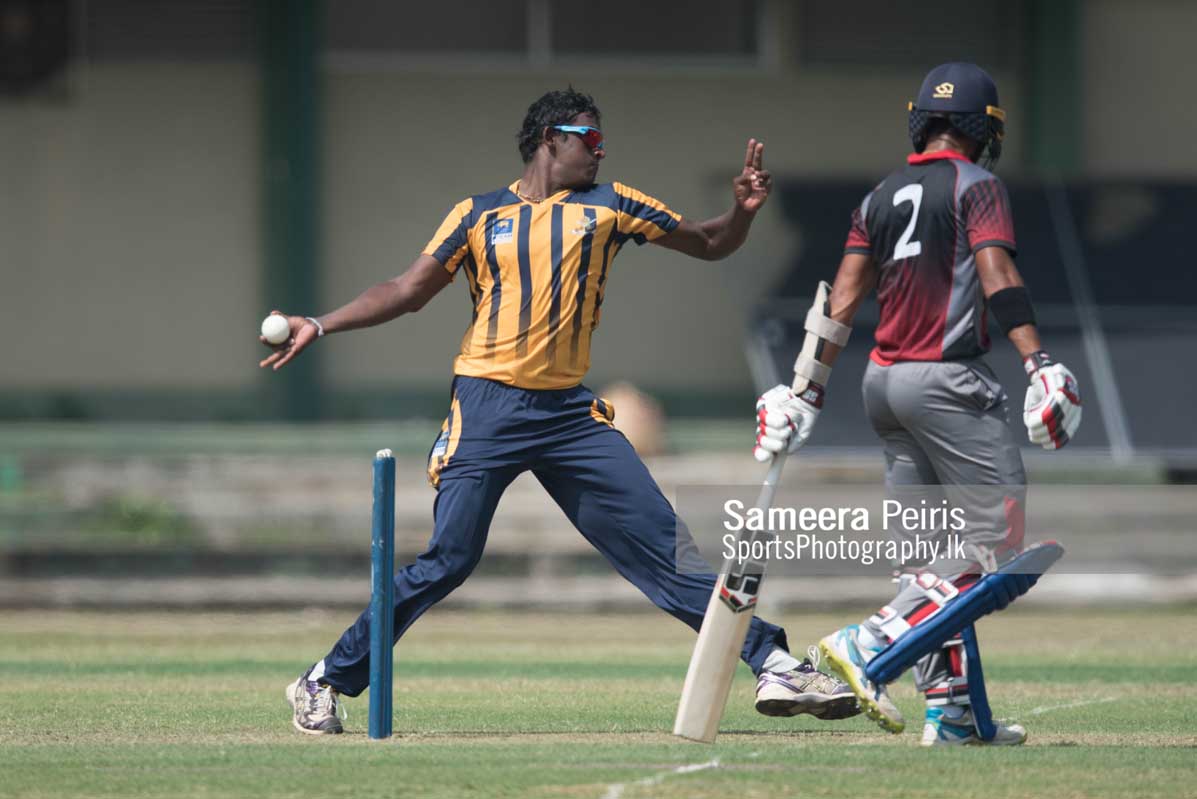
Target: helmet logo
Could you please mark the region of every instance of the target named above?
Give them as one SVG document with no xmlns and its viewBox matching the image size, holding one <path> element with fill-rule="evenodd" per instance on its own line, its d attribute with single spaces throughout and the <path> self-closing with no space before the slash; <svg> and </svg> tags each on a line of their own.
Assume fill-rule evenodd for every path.
<svg viewBox="0 0 1197 799">
<path fill-rule="evenodd" d="M 937 85 L 934 90 L 933 99 L 952 99 L 954 92 L 954 84 L 950 82 L 944 82 Z"/>
</svg>

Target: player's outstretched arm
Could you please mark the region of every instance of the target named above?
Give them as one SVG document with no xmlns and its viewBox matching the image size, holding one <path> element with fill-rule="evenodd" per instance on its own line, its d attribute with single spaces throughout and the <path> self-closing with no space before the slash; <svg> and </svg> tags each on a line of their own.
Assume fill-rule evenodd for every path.
<svg viewBox="0 0 1197 799">
<path fill-rule="evenodd" d="M 683 218 L 673 231 L 655 240 L 656 244 L 705 260 L 718 260 L 728 256 L 743 245 L 756 213 L 766 202 L 772 187 L 772 175 L 763 168 L 764 143 L 750 138 L 741 173 L 733 179 L 733 193 L 735 201 L 731 209 L 722 215 L 702 222 L 697 222 Z"/>
<path fill-rule="evenodd" d="M 1076 378 L 1063 364 L 1056 363 L 1041 346 L 1029 293 L 1008 251 L 1000 246 L 983 247 L 975 255 L 978 274 L 989 307 L 999 325 L 1018 351 L 1030 382 L 1025 398 L 1023 418 L 1028 431 L 1028 439 L 1046 449 L 1059 449 L 1069 442 L 1079 427 L 1082 415 L 1082 402 Z"/>
<path fill-rule="evenodd" d="M 447 270 L 432 256 L 420 255 L 406 271 L 397 277 L 370 287 L 353 300 L 330 313 L 314 319 L 295 315 L 288 315 L 291 334 L 287 341 L 274 348 L 274 352 L 259 363 L 260 367 L 271 367 L 276 370 L 287 364 L 320 336 L 325 334 L 379 325 L 404 314 L 420 310 L 429 300 L 450 283 L 451 277 Z M 262 337 L 262 343 L 271 346 Z"/>
</svg>

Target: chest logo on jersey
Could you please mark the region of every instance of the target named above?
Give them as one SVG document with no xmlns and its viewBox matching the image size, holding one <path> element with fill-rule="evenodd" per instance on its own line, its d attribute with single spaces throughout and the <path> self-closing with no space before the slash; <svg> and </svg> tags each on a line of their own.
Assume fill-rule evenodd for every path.
<svg viewBox="0 0 1197 799">
<path fill-rule="evenodd" d="M 594 233 L 597 227 L 597 218 L 593 217 L 585 217 L 578 226 L 573 229 L 571 233 L 578 236 L 590 235 Z"/>
<path fill-rule="evenodd" d="M 511 242 L 513 238 L 514 219 L 501 219 L 495 221 L 491 233 L 491 239 L 490 243 L 494 245 Z"/>
<path fill-rule="evenodd" d="M 932 96 L 935 99 L 951 99 L 954 94 L 954 84 L 950 82 L 944 82 L 937 85 Z"/>
</svg>

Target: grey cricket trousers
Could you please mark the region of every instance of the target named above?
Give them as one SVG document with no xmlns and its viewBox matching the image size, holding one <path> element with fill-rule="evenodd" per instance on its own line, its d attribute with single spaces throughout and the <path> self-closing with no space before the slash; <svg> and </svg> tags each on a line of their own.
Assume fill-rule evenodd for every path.
<svg viewBox="0 0 1197 799">
<path fill-rule="evenodd" d="M 923 499 L 933 506 L 945 498 L 965 510 L 966 526 L 959 533 L 969 557 L 941 560 L 925 568 L 960 590 L 968 589 L 981 571 L 1022 548 L 1026 476 L 1018 446 L 1008 423 L 1008 397 L 991 369 L 981 358 L 948 362 L 901 362 L 886 366 L 870 361 L 862 385 L 865 409 L 872 426 L 884 444 L 887 495 L 909 505 Z M 944 649 L 923 659 L 914 668 L 917 686 L 927 694 L 928 704 L 967 703 L 967 663 L 958 640 L 945 643 Z M 863 625 L 883 640 L 929 616 L 936 608 L 926 589 L 910 578 L 901 580 L 898 595 Z M 939 529 L 932 534 L 946 542 L 949 530 Z M 925 540 L 929 531 L 919 531 Z"/>
</svg>

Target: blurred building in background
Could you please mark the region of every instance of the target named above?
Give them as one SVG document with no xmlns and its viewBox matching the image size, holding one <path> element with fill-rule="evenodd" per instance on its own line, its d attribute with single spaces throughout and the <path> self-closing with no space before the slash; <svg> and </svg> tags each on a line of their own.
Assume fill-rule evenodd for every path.
<svg viewBox="0 0 1197 799">
<path fill-rule="evenodd" d="M 329 337 L 277 375 L 259 370 L 258 322 L 269 310 L 321 314 L 408 267 L 457 200 L 513 182 L 522 169 L 514 139 L 528 105 L 545 91 L 571 85 L 596 97 L 609 148 L 599 179 L 624 181 L 697 218 L 723 212 L 749 136 L 762 139 L 777 188 L 745 247 L 725 261 L 706 265 L 650 245 L 622 255 L 609 285 L 589 385 L 628 381 L 654 398 L 640 401 L 640 448 L 667 452 L 651 465 L 667 496 L 683 485 L 755 482 L 746 415 L 758 388 L 787 376 L 811 290 L 835 271 L 853 205 L 909 152 L 906 105 L 929 67 L 948 60 L 978 61 L 996 77 L 1009 120 L 1000 173 L 1010 183 L 1023 272 L 1037 300 L 1046 342 L 1080 377 L 1087 421 L 1069 450 L 1049 457 L 1028 450 L 1037 534 L 1070 531 L 1094 543 L 1073 559 L 1105 577 L 1058 584 L 1072 598 L 1193 600 L 1192 491 L 1167 485 L 1143 491 L 1093 489 L 1093 484 L 1193 482 L 1197 435 L 1188 365 L 1197 331 L 1197 281 L 1181 248 L 1197 208 L 1197 107 L 1190 101 L 1197 5 L 1179 0 L 1015 0 L 1000 4 L 808 0 L 609 0 L 591 5 L 532 0 L 458 0 L 455 4 L 342 0 L 0 0 L 0 605 L 215 606 L 359 604 L 368 589 L 369 455 L 387 445 L 401 455 L 397 525 L 401 562 L 423 548 L 435 494 L 424 486 L 422 461 L 445 410 L 452 360 L 470 317 L 468 291 L 454 284 L 419 314 L 376 329 Z M 496 516 L 481 574 L 453 597 L 459 602 L 644 607 L 632 589 L 614 577 L 529 476 L 514 483 Z M 865 306 L 812 447 L 787 470 L 787 479 L 834 490 L 881 486 L 881 456 L 856 398 L 872 310 Z M 828 591 L 776 580 L 769 602 L 821 595 L 875 602 L 886 585 L 872 577 Z M 999 336 L 992 359 L 1018 406 L 1022 392 L 1017 360 Z"/>
<path fill-rule="evenodd" d="M 660 197 L 687 216 L 723 211 L 748 136 L 761 137 L 780 188 L 745 248 L 726 261 L 705 266 L 652 246 L 623 257 L 611 283 L 590 381 L 627 379 L 661 397 L 669 413 L 726 413 L 750 400 L 754 389 L 743 346 L 752 310 L 786 281 L 805 252 L 832 254 L 804 270 L 830 278 L 847 222 L 852 193 L 828 194 L 826 226 L 806 227 L 785 196 L 818 185 L 864 186 L 892 169 L 908 150 L 905 106 L 928 67 L 948 59 L 974 59 L 995 74 L 1009 115 L 1009 137 L 1000 170 L 1007 179 L 1194 183 L 1197 161 L 1188 133 L 1197 125 L 1188 85 L 1197 65 L 1186 38 L 1197 26 L 1197 5 L 1171 0 L 1034 0 L 969 7 L 934 1 L 911 9 L 879 0 L 845 5 L 827 0 L 701 0 L 693 3 L 609 0 L 598 7 L 533 0 L 465 0 L 453 4 L 242 0 L 0 0 L 0 45 L 6 92 L 0 100 L 0 239 L 4 242 L 0 321 L 0 415 L 6 418 L 350 418 L 440 414 L 456 348 L 469 319 L 466 291 L 454 285 L 417 316 L 383 328 L 330 339 L 284 376 L 258 372 L 257 322 L 269 309 L 321 313 L 406 268 L 449 208 L 462 197 L 511 182 L 521 171 L 514 136 L 528 104 L 546 90 L 571 84 L 597 97 L 609 143 L 600 179 L 618 179 Z M 1140 263 L 1101 264 L 1155 283 L 1180 270 L 1180 235 L 1157 241 Z M 1122 203 L 1146 225 L 1169 196 L 1137 191 Z M 1016 225 L 1026 231 L 1046 209 L 1015 204 Z M 1059 251 L 1035 253 L 1044 270 L 1061 270 Z M 653 328 L 654 347 L 638 346 L 645 326 Z M 1109 229 L 1081 227 L 1082 236 L 1109 235 Z M 1191 293 L 1170 298 L 1191 310 Z"/>
</svg>

